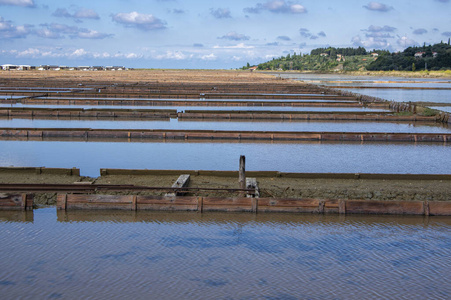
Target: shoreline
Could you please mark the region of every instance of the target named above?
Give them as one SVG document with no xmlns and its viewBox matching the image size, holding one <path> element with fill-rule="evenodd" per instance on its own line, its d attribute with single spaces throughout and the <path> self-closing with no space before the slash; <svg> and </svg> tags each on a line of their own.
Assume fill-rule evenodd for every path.
<svg viewBox="0 0 451 300">
<path fill-rule="evenodd" d="M 388 77 L 411 78 L 438 78 L 451 79 L 451 70 L 437 71 L 417 71 L 413 72 L 409 71 L 337 71 L 326 71 L 322 72 L 318 71 L 270 71 L 260 70 L 255 72 L 265 74 L 265 73 L 284 74 L 304 74 L 327 75 L 337 75 L 354 76 L 377 77 Z"/>
<path fill-rule="evenodd" d="M 374 174 L 320 173 L 299 173 L 257 172 L 247 172 L 247 176 L 256 178 L 261 197 L 277 199 L 322 199 L 374 201 L 398 201 L 409 202 L 422 201 L 451 203 L 451 175 Z M 200 171 L 178 170 L 123 170 L 103 169 L 100 177 L 92 177 L 80 176 L 78 169 L 17 168 L 0 168 L 0 183 L 5 184 L 61 184 L 88 185 L 127 185 L 139 187 L 171 187 L 181 174 L 190 174 L 190 181 L 187 187 L 205 189 L 197 191 L 188 191 L 186 197 L 209 197 L 225 199 L 239 196 L 239 192 L 225 191 L 229 189 L 239 189 L 238 172 L 234 171 Z M 118 195 L 163 196 L 168 192 L 164 190 L 124 190 L 113 191 L 96 191 L 93 195 Z M 36 195 L 34 205 L 56 205 L 56 192 L 32 192 Z"/>
</svg>

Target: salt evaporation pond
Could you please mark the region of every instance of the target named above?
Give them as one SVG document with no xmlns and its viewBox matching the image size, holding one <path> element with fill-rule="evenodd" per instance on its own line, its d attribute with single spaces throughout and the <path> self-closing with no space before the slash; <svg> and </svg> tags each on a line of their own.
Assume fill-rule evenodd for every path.
<svg viewBox="0 0 451 300">
<path fill-rule="evenodd" d="M 209 170 L 238 170 L 239 155 L 246 155 L 246 170 L 263 171 L 338 173 L 386 173 L 449 174 L 451 145 L 441 143 L 346 143 L 312 142 L 283 143 L 235 142 L 191 142 L 168 140 L 164 141 L 134 142 L 119 142 L 113 139 L 104 142 L 44 141 L 0 141 L 0 166 L 31 167 L 80 168 L 82 175 L 97 177 L 100 173 L 100 168 L 139 169 Z"/>
<path fill-rule="evenodd" d="M 77 119 L 63 120 L 19 119 L 0 119 L 0 128 L 84 128 L 107 129 L 156 129 L 199 130 L 222 130 L 245 131 L 302 131 L 325 132 L 394 132 L 417 133 L 450 133 L 451 129 L 448 125 L 444 125 L 435 123 L 411 122 L 413 123 L 399 122 L 339 121 L 293 121 L 285 120 L 263 121 L 247 120 L 243 121 L 233 120 L 218 120 L 212 121 L 188 119 L 150 120 L 143 121 L 139 120 L 127 120 Z"/>
<path fill-rule="evenodd" d="M 358 89 L 343 89 L 343 90 L 355 93 L 363 94 L 388 100 L 391 100 L 399 102 L 425 102 L 442 103 L 451 104 L 451 90 L 425 90 L 417 89 L 419 90 L 403 89 L 370 89 L 360 88 Z"/>
<path fill-rule="evenodd" d="M 103 299 L 363 299 L 447 299 L 451 291 L 451 261 L 448 256 L 451 245 L 451 224 L 449 218 L 432 217 L 354 216 L 295 214 L 244 214 L 135 212 L 57 212 L 55 208 L 46 208 L 28 212 L 0 212 L 0 285 L 3 299 L 86 299 L 90 298 Z"/>
</svg>

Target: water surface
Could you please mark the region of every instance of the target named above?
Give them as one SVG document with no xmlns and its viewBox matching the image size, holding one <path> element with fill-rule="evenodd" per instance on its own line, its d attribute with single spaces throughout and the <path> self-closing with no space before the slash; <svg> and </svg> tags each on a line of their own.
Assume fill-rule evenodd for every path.
<svg viewBox="0 0 451 300">
<path fill-rule="evenodd" d="M 128 120 L 114 119 L 104 120 L 100 118 L 96 119 L 45 120 L 37 119 L 8 119 L 0 118 L 0 128 L 8 127 L 11 128 L 85 128 L 108 129 L 161 129 L 194 130 L 222 130 L 245 131 L 301 131 L 324 132 L 387 132 L 428 133 L 451 133 L 451 127 L 435 123 L 411 122 L 398 122 L 342 121 L 301 121 L 279 120 L 270 121 L 240 120 L 217 120 L 213 121 L 209 120 L 181 119 L 153 120 Z"/>
<path fill-rule="evenodd" d="M 134 142 L 116 142 L 111 140 L 103 142 L 39 141 L 0 141 L 0 166 L 69 168 L 76 167 L 81 168 L 82 175 L 97 177 L 101 168 L 138 169 L 210 170 L 238 170 L 239 155 L 246 155 L 246 170 L 263 171 L 338 173 L 383 173 L 448 174 L 451 163 L 451 148 L 450 144 L 412 143 L 336 143 L 312 142 L 293 143 L 211 142 L 191 142 L 168 140 L 164 141 Z"/>
<path fill-rule="evenodd" d="M 0 288 L 5 299 L 221 299 L 448 299 L 451 283 L 449 251 L 451 247 L 451 225 L 448 218 L 316 215 L 304 214 L 230 214 L 102 212 L 56 213 L 55 207 L 35 210 L 32 223 L 8 219 L 7 213 L 0 213 Z"/>
</svg>

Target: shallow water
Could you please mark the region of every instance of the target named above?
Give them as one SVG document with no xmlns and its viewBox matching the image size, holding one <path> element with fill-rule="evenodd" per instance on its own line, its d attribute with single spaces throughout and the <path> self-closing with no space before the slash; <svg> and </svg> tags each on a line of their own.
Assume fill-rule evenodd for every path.
<svg viewBox="0 0 451 300">
<path fill-rule="evenodd" d="M 448 78 L 411 78 L 403 77 L 381 76 L 358 76 L 338 74 L 333 74 L 295 73 L 280 73 L 274 72 L 273 74 L 280 77 L 285 78 L 304 81 L 308 83 L 313 82 L 317 83 L 320 82 L 324 83 L 335 82 L 354 82 L 363 84 L 372 83 L 389 82 L 395 84 L 429 84 L 433 85 L 442 84 L 451 84 L 451 80 Z"/>
<path fill-rule="evenodd" d="M 165 141 L 135 142 L 116 142 L 111 140 L 103 142 L 38 141 L 0 141 L 0 166 L 69 168 L 80 167 L 82 175 L 97 177 L 100 173 L 100 168 L 139 169 L 209 170 L 238 170 L 239 155 L 246 155 L 246 170 L 260 171 L 309 172 L 379 173 L 449 174 L 451 148 L 450 144 L 378 143 L 341 143 L 307 142 L 298 143 L 206 142 Z"/>
<path fill-rule="evenodd" d="M 344 90 L 380 98 L 401 102 L 428 102 L 451 103 L 451 80 L 447 78 L 412 78 L 390 77 L 360 76 L 354 76 L 327 74 L 279 74 L 275 73 L 275 75 L 296 80 L 300 80 L 309 83 L 330 86 L 355 86 L 402 87 L 412 87 L 449 88 L 445 90 L 436 89 L 432 90 L 410 89 L 367 89 L 363 88 L 353 89 L 344 89 Z"/>
<path fill-rule="evenodd" d="M 401 102 L 422 102 L 451 103 L 451 90 L 417 90 L 395 89 L 370 89 L 361 88 L 357 89 L 343 89 L 351 92 L 382 98 L 383 99 L 396 101 Z"/>
<path fill-rule="evenodd" d="M 376 216 L 351 216 L 296 214 L 246 214 L 119 212 L 56 212 L 56 208 L 36 209 L 32 216 L 25 217 L 16 212 L 12 213 L 0 212 L 0 288 L 4 299 L 272 299 L 448 299 L 451 283 L 449 252 L 451 247 L 451 226 L 449 218 Z"/>
<path fill-rule="evenodd" d="M 402 122 L 398 123 L 394 122 L 372 122 L 366 121 L 362 122 L 354 121 L 302 121 L 276 120 L 272 121 L 234 120 L 220 120 L 214 121 L 187 119 L 148 120 L 144 121 L 140 120 L 121 120 L 116 119 L 104 120 L 100 118 L 96 119 L 47 120 L 33 119 L 4 119 L 0 118 L 0 128 L 8 127 L 13 128 L 85 128 L 108 129 L 157 129 L 200 130 L 223 130 L 246 131 L 292 131 L 333 132 L 396 132 L 419 133 L 447 133 L 451 132 L 451 127 L 432 123 L 415 122 L 409 123 Z"/>
</svg>

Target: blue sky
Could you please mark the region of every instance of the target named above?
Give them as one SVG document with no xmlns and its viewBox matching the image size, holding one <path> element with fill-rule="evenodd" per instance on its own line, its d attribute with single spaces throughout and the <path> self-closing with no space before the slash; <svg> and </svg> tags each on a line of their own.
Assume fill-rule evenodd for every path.
<svg viewBox="0 0 451 300">
<path fill-rule="evenodd" d="M 353 47 L 362 46 L 369 49 L 403 50 L 406 46 L 428 44 L 448 40 L 451 36 L 451 0 L 431 0 L 413 1 L 404 0 L 377 2 L 371 1 L 327 1 L 241 0 L 217 1 L 213 0 L 152 0 L 68 1 L 46 0 L 0 0 L 0 64 L 28 64 L 32 65 L 55 64 L 72 66 L 87 65 L 121 65 L 137 68 L 221 68 L 228 69 L 241 67 L 247 63 L 255 64 L 290 53 L 309 53 L 311 49 L 328 46 L 341 47 Z"/>
</svg>

